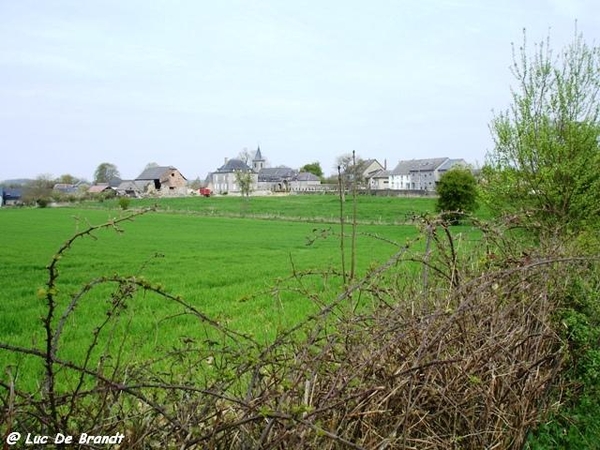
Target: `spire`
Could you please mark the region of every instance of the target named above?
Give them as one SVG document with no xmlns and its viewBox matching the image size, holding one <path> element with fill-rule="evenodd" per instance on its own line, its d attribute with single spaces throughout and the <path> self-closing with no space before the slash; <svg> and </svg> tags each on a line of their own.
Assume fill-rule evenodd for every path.
<svg viewBox="0 0 600 450">
<path fill-rule="evenodd" d="M 259 145 L 252 161 L 253 171 L 258 172 L 265 167 L 265 161 L 262 156 L 260 149 Z"/>
<path fill-rule="evenodd" d="M 261 150 L 260 151 L 260 146 L 258 146 L 254 157 L 254 161 L 264 161 L 262 157 Z"/>
</svg>

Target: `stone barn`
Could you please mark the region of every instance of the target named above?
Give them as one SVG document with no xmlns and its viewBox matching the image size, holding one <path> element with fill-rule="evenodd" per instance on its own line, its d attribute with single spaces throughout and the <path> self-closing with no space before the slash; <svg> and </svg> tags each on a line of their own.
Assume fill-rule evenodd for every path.
<svg viewBox="0 0 600 450">
<path fill-rule="evenodd" d="M 171 166 L 158 166 L 145 169 L 134 181 L 138 184 L 146 183 L 146 194 L 152 194 L 164 196 L 171 196 L 186 195 L 188 190 L 187 185 L 187 179 L 183 176 L 179 170 Z"/>
</svg>

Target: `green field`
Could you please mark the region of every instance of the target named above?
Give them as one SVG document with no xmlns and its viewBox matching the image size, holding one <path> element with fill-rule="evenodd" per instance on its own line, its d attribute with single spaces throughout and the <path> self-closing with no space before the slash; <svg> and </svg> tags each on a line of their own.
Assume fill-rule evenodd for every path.
<svg viewBox="0 0 600 450">
<path fill-rule="evenodd" d="M 115 295 L 118 286 L 112 282 L 95 285 L 83 294 L 67 318 L 58 345 L 55 385 L 58 394 L 94 388 L 95 375 L 82 380 L 79 370 L 65 370 L 63 362 L 101 375 L 119 367 L 122 376 L 145 380 L 143 373 L 165 379 L 182 380 L 204 386 L 223 376 L 236 377 L 223 362 L 223 371 L 211 368 L 213 355 L 231 355 L 236 365 L 249 362 L 281 333 L 315 313 L 342 292 L 339 205 L 337 197 L 320 195 L 245 199 L 237 197 L 132 200 L 127 211 L 120 208 L 116 199 L 52 208 L 0 208 L 0 279 L 0 343 L 45 352 L 46 335 L 42 322 L 47 313 L 44 289 L 48 281 L 48 264 L 68 238 L 92 226 L 109 223 L 134 215 L 132 219 L 119 222 L 116 228 L 108 226 L 76 240 L 58 262 L 57 308 L 52 321 L 54 330 L 72 301 L 90 281 L 117 275 L 147 280 L 151 289 L 137 291 L 131 297 Z M 434 199 L 358 197 L 357 208 L 356 279 L 385 262 L 408 242 L 419 256 L 425 246 L 414 218 L 434 211 Z M 0 350 L 1 384 L 8 393 L 13 382 L 21 398 L 45 398 L 41 384 L 46 379 L 43 359 L 20 352 Z M 398 295 L 407 288 L 404 280 L 414 280 L 421 287 L 421 267 L 409 263 L 391 270 L 383 286 Z M 480 243 L 481 232 L 469 226 L 452 227 L 455 249 L 468 264 L 471 249 Z M 250 340 L 239 346 L 191 313 L 177 299 L 231 330 L 245 334 Z M 351 200 L 344 204 L 346 271 L 350 269 Z M 350 303 L 352 311 L 376 297 L 358 294 Z M 291 336 L 300 342 L 315 321 Z M 125 299 L 125 309 L 114 308 L 115 298 Z M 245 377 L 232 387 L 245 387 L 249 371 L 245 367 Z M 141 209 L 152 206 L 154 210 L 140 214 Z M 172 296 L 153 293 L 154 288 Z M 327 320 L 337 321 L 334 312 Z M 116 311 L 108 320 L 107 312 Z M 184 358 L 191 351 L 195 357 Z"/>
<path fill-rule="evenodd" d="M 160 198 L 135 199 L 131 201 L 131 208 L 157 206 L 163 211 L 197 214 L 208 216 L 246 217 L 270 219 L 286 219 L 296 221 L 304 221 L 338 223 L 340 216 L 339 196 L 332 194 L 314 194 L 312 195 L 298 195 L 242 198 L 233 196 L 210 197 Z M 357 198 L 357 221 L 366 224 L 406 224 L 413 215 L 434 211 L 435 198 L 414 198 L 380 197 L 360 195 Z M 118 209 L 118 202 L 115 198 L 104 202 L 86 203 L 87 206 Z M 344 206 L 343 217 L 348 221 L 352 215 L 352 204 L 349 196 Z"/>
<path fill-rule="evenodd" d="M 313 271 L 322 273 L 341 269 L 339 225 L 323 220 L 328 214 L 335 222 L 335 197 L 314 197 L 250 198 L 214 198 L 166 199 L 158 202 L 158 209 L 121 224 L 122 234 L 110 229 L 99 230 L 94 236 L 78 240 L 59 262 L 58 317 L 83 285 L 93 279 L 114 274 L 141 276 L 168 292 L 179 296 L 202 312 L 233 329 L 249 334 L 259 341 L 271 339 L 278 331 L 298 322 L 322 306 L 296 292 L 300 286 L 290 278 L 293 272 Z M 43 297 L 37 294 L 47 281 L 47 264 L 63 242 L 78 231 L 128 214 L 106 200 L 99 209 L 75 207 L 0 210 L 1 237 L 0 274 L 3 280 L 0 295 L 0 340 L 11 344 L 41 348 L 45 338 L 41 320 L 46 311 Z M 138 294 L 128 302 L 127 309 L 106 338 L 119 343 L 128 341 L 129 357 L 150 358 L 157 347 L 166 348 L 183 340 L 202 339 L 205 332 L 193 317 L 184 315 L 182 306 L 155 295 Z M 357 244 L 357 275 L 364 274 L 367 269 L 385 261 L 399 248 L 388 241 L 402 245 L 417 234 L 415 225 L 390 225 L 414 211 L 426 211 L 432 204 L 431 200 L 360 198 Z M 109 308 L 113 286 L 93 288 L 79 303 L 66 324 L 61 343 L 61 357 L 76 361 L 81 358 L 94 330 L 104 319 Z M 333 296 L 340 291 L 340 279 L 320 274 L 303 280 L 302 287 Z M 21 372 L 40 372 L 37 363 L 1 352 L 2 365 L 19 365 Z M 350 240 L 346 238 L 347 271 L 349 267 Z M 236 217 L 236 209 L 254 217 Z M 143 207 L 146 202 L 132 202 L 131 208 Z M 265 219 L 270 208 L 277 219 Z M 372 210 L 373 221 L 363 210 Z"/>
</svg>

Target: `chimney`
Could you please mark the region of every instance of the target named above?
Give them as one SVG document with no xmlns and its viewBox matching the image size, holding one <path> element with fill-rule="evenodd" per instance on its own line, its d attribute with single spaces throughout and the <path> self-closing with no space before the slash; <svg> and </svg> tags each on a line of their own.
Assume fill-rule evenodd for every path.
<svg viewBox="0 0 600 450">
<path fill-rule="evenodd" d="M 228 161 L 228 159 L 226 156 L 224 159 L 224 165 L 226 165 Z"/>
<path fill-rule="evenodd" d="M 384 159 L 384 170 L 387 170 L 387 159 Z"/>
</svg>

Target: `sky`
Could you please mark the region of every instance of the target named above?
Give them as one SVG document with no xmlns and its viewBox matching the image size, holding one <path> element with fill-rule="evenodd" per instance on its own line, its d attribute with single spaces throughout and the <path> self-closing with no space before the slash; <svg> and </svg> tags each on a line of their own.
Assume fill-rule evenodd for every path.
<svg viewBox="0 0 600 450">
<path fill-rule="evenodd" d="M 246 149 L 252 153 L 258 146 L 270 165 L 297 168 L 318 160 L 326 174 L 334 173 L 337 156 L 354 151 L 364 159 L 374 158 L 391 169 L 402 159 L 438 157 L 461 158 L 480 166 L 494 145 L 488 126 L 494 115 L 510 105 L 512 44 L 521 45 L 525 28 L 529 44 L 549 38 L 554 49 L 559 50 L 573 38 L 576 27 L 589 45 L 600 43 L 600 3 L 596 0 L 505 0 L 499 3 L 480 0 L 314 0 L 89 0 L 0 0 L 0 180 L 69 174 L 92 181 L 97 165 L 106 162 L 116 165 L 123 179 L 135 179 L 149 162 L 177 167 L 188 180 L 201 179 Z"/>
</svg>

